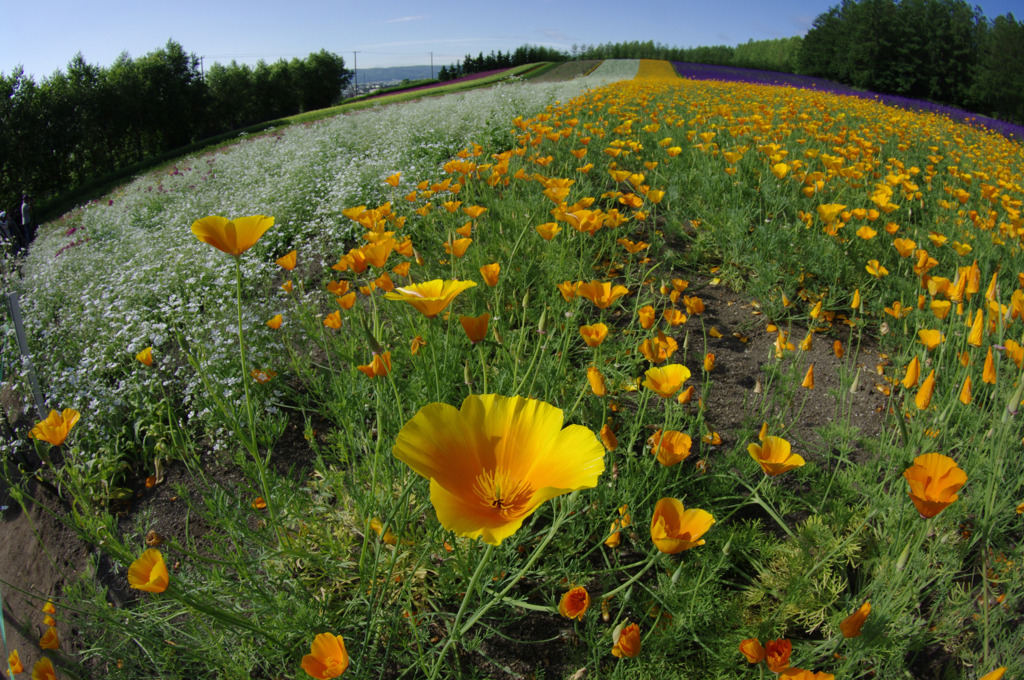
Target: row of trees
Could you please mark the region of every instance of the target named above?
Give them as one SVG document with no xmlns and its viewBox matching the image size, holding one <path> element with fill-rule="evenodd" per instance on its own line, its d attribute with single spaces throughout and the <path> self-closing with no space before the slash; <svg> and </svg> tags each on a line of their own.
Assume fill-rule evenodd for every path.
<svg viewBox="0 0 1024 680">
<path fill-rule="evenodd" d="M 492 51 L 486 56 L 481 52 L 475 58 L 468 54 L 461 61 L 449 66 L 442 66 L 439 72 L 438 79 L 443 82 L 471 74 L 494 70 L 516 67 L 524 64 L 540 62 L 555 62 L 566 61 L 569 57 L 565 53 L 556 49 L 539 46 L 525 45 L 505 54 L 500 50 L 496 52 Z"/>
<path fill-rule="evenodd" d="M 804 74 L 823 77 L 868 90 L 934 101 L 965 108 L 1015 122 L 1024 122 L 1024 25 L 1009 14 L 990 21 L 964 0 L 846 0 L 816 18 L 812 28 L 804 37 L 799 56 L 799 70 Z"/>
<path fill-rule="evenodd" d="M 492 52 L 486 57 L 482 52 L 475 58 L 470 55 L 450 66 L 441 67 L 438 80 L 445 81 L 466 75 L 542 61 L 556 62 L 570 60 L 638 59 L 644 58 L 791 72 L 796 72 L 802 39 L 798 37 L 771 40 L 751 41 L 735 47 L 723 45 L 686 48 L 672 47 L 651 41 L 638 41 L 584 45 L 573 45 L 568 53 L 551 48 L 532 46 L 522 46 L 512 53 Z"/>
<path fill-rule="evenodd" d="M 797 37 L 757 41 L 751 40 L 735 47 L 725 45 L 703 46 L 688 48 L 672 47 L 650 41 L 637 41 L 594 45 L 572 46 L 571 55 L 579 59 L 631 59 L 646 58 L 714 65 L 731 66 L 788 72 L 796 72 L 802 39 Z"/>
<path fill-rule="evenodd" d="M 9 76 L 0 74 L 0 183 L 0 208 L 11 214 L 23 191 L 35 196 L 37 205 L 89 180 L 213 135 L 275 118 L 331 105 L 338 100 L 350 76 L 341 57 L 323 50 L 303 59 L 269 65 L 261 62 L 254 68 L 232 62 L 229 66 L 215 64 L 204 77 L 197 56 L 185 52 L 181 45 L 171 40 L 164 47 L 135 60 L 124 53 L 109 69 L 89 64 L 78 54 L 64 72 L 58 71 L 38 83 L 19 68 Z"/>
</svg>

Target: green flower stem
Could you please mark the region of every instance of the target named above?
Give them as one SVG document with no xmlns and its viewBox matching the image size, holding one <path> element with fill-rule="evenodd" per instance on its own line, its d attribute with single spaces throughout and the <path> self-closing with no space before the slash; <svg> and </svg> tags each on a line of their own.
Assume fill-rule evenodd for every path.
<svg viewBox="0 0 1024 680">
<path fill-rule="evenodd" d="M 432 680 L 437 677 L 448 650 L 463 634 L 460 624 L 467 608 L 468 604 L 476 589 L 484 569 L 489 562 L 495 550 L 495 545 L 488 545 L 475 570 L 470 580 L 446 642 L 441 651 L 431 671 L 429 678 Z M 478 617 L 472 620 L 473 624 Z"/>
<path fill-rule="evenodd" d="M 579 492 L 573 492 L 562 504 L 560 510 L 555 517 L 545 536 L 535 549 L 528 560 L 509 582 L 502 591 L 498 593 L 487 603 L 476 612 L 462 627 L 459 635 L 465 635 L 480 618 L 493 606 L 504 599 L 516 584 L 526 575 L 543 553 L 550 540 L 554 537 L 560 527 L 569 516 L 569 506 Z"/>
<path fill-rule="evenodd" d="M 469 601 L 476 588 L 485 567 L 494 552 L 495 546 L 489 545 L 473 574 L 454 622 L 449 636 L 429 676 L 432 680 L 436 678 L 447 651 L 456 640 L 466 635 L 491 607 L 504 600 L 513 587 L 526 575 L 543 553 L 547 545 L 556 534 L 569 515 L 568 509 L 578 492 L 573 492 L 562 504 L 546 534 L 523 566 L 500 592 L 496 593 L 463 624 L 461 622 Z"/>
<path fill-rule="evenodd" d="M 602 594 L 602 599 L 608 599 L 622 591 L 630 587 L 637 581 L 657 563 L 662 554 L 656 549 L 643 568 L 638 572 L 632 576 L 625 582 L 609 592 Z"/>
<path fill-rule="evenodd" d="M 747 502 L 757 504 L 768 513 L 775 521 L 791 538 L 795 538 L 795 534 L 781 517 L 774 509 L 760 494 L 761 489 L 767 481 L 768 475 L 764 474 L 756 487 L 752 488 L 741 479 L 738 481 L 751 492 L 751 496 Z"/>
<path fill-rule="evenodd" d="M 237 321 L 240 355 L 241 378 L 244 390 L 249 429 L 249 437 L 239 437 L 248 450 L 254 461 L 262 494 L 267 506 L 268 514 L 272 523 L 279 544 L 283 544 L 283 539 L 273 499 L 267 481 L 266 471 L 271 453 L 268 449 L 265 459 L 261 459 L 259 455 L 255 416 L 248 384 L 249 378 L 246 363 L 242 316 L 241 277 L 240 257 L 235 257 Z"/>
<path fill-rule="evenodd" d="M 482 343 L 476 343 L 478 354 L 480 360 L 483 384 L 483 394 L 489 394 L 488 386 L 487 371 L 487 366 L 483 352 Z"/>
<path fill-rule="evenodd" d="M 241 278 L 240 257 L 235 257 L 237 317 L 237 322 L 240 356 L 241 374 L 245 397 L 251 443 L 249 447 L 250 452 L 256 457 L 257 445 L 255 418 L 248 385 L 248 380 L 242 319 L 241 284 Z"/>
</svg>

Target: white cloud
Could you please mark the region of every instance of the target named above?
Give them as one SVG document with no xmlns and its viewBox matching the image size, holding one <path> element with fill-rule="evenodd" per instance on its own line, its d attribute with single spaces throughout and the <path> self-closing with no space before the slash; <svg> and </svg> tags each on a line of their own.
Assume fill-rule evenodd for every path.
<svg viewBox="0 0 1024 680">
<path fill-rule="evenodd" d="M 407 16 L 388 20 L 384 23 L 394 23 L 415 21 L 430 18 L 426 15 L 419 15 L 417 16 Z"/>
</svg>

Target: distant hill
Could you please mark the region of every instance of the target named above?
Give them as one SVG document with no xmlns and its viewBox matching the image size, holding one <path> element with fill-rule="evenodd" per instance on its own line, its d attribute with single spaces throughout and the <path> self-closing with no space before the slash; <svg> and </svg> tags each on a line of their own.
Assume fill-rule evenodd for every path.
<svg viewBox="0 0 1024 680">
<path fill-rule="evenodd" d="M 426 79 L 431 77 L 431 65 L 417 65 L 415 66 L 405 66 L 378 68 L 358 68 L 358 81 L 360 85 L 372 83 L 397 83 L 407 79 L 412 80 Z M 436 79 L 441 64 L 434 66 L 433 75 Z"/>
</svg>

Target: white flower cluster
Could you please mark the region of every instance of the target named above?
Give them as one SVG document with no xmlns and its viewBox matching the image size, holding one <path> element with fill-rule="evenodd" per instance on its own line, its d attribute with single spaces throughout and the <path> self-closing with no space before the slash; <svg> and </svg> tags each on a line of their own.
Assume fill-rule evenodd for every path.
<svg viewBox="0 0 1024 680">
<path fill-rule="evenodd" d="M 80 429 L 99 435 L 115 409 L 130 409 L 139 385 L 150 379 L 134 355 L 151 344 L 166 390 L 183 396 L 186 412 L 193 416 L 208 412 L 205 390 L 179 352 L 177 336 L 204 350 L 203 362 L 216 377 L 224 399 L 235 399 L 241 391 L 238 375 L 233 263 L 230 257 L 198 241 L 189 230 L 193 221 L 207 215 L 273 215 L 277 223 L 243 259 L 243 323 L 254 342 L 249 368 L 263 367 L 259 337 L 267 338 L 264 322 L 275 313 L 279 292 L 273 278 L 281 272 L 272 261 L 294 247 L 307 262 L 333 263 L 351 243 L 351 222 L 340 212 L 358 204 L 375 205 L 408 192 L 417 181 L 440 178 L 442 163 L 476 142 L 495 152 L 512 144 L 511 119 L 536 114 L 555 101 L 566 101 L 588 89 L 636 75 L 638 60 L 606 62 L 586 77 L 559 83 L 518 83 L 378 108 L 280 129 L 259 137 L 246 137 L 224 148 L 180 159 L 176 165 L 147 174 L 101 200 L 95 201 L 42 228 L 14 286 L 21 292 L 23 314 L 34 351 L 34 361 L 50 406 L 83 411 Z M 382 179 L 400 170 L 403 182 L 393 190 Z"/>
</svg>

